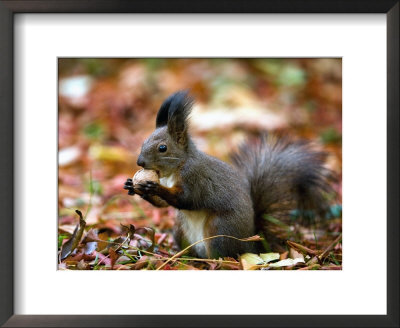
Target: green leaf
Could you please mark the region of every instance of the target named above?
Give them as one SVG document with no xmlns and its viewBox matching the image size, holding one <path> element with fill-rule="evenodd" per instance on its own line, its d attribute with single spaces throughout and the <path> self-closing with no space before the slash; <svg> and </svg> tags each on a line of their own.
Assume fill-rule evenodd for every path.
<svg viewBox="0 0 400 328">
<path fill-rule="evenodd" d="M 64 239 L 66 239 L 70 236 L 66 234 L 59 234 L 58 237 L 58 247 L 60 248 Z"/>
</svg>

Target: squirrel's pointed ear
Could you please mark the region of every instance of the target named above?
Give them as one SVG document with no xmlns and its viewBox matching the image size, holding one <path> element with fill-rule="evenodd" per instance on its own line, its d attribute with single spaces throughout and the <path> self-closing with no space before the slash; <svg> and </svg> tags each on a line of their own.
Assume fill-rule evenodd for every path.
<svg viewBox="0 0 400 328">
<path fill-rule="evenodd" d="M 156 128 L 163 127 L 161 126 L 166 126 L 168 123 L 168 113 L 171 103 L 173 99 L 174 94 L 170 96 L 162 103 L 162 104 L 158 112 L 156 119 Z"/>
<path fill-rule="evenodd" d="M 176 93 L 169 97 L 170 101 L 168 113 L 168 132 L 173 139 L 179 144 L 185 146 L 188 142 L 188 117 L 191 111 L 193 103 L 193 99 L 189 96 L 187 91 L 181 91 Z"/>
</svg>

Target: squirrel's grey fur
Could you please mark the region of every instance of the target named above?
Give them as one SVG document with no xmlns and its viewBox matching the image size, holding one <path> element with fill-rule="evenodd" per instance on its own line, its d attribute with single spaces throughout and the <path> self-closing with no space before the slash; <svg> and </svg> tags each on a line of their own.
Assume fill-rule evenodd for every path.
<svg viewBox="0 0 400 328">
<path fill-rule="evenodd" d="M 137 190 L 139 195 L 156 206 L 172 205 L 179 210 L 175 232 L 176 242 L 183 246 L 204 238 L 219 235 L 226 235 L 238 238 L 247 238 L 256 234 L 258 229 L 265 229 L 264 215 L 283 217 L 292 209 L 306 210 L 311 209 L 322 214 L 328 206 L 323 194 L 330 191 L 329 179 L 331 175 L 329 170 L 324 169 L 325 153 L 314 150 L 307 142 L 291 142 L 287 140 L 264 136 L 253 145 L 243 145 L 238 152 L 232 155 L 233 166 L 200 151 L 193 143 L 188 132 L 188 119 L 193 103 L 187 92 L 182 91 L 171 95 L 162 105 L 156 118 L 156 130 L 143 144 L 137 164 L 147 169 L 156 170 L 164 183 L 159 184 L 149 181 L 134 187 L 129 179 L 124 187 L 132 194 Z M 246 252 L 257 252 L 256 242 L 244 242 L 226 237 L 219 237 L 199 244 L 192 248 L 192 254 L 201 257 L 235 257 Z M 154 201 L 154 196 L 163 199 L 162 203 Z M 167 148 L 161 153 L 160 146 Z"/>
</svg>

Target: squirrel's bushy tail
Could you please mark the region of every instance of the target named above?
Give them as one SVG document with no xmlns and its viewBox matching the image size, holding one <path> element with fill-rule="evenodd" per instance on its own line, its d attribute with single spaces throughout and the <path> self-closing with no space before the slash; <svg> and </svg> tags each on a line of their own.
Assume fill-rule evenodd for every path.
<svg viewBox="0 0 400 328">
<path fill-rule="evenodd" d="M 238 152 L 231 156 L 234 165 L 245 174 L 248 180 L 255 213 L 255 218 L 257 227 L 264 226 L 261 222 L 266 215 L 280 219 L 289 216 L 290 210 L 299 210 L 299 213 L 312 212 L 320 216 L 330 207 L 325 194 L 332 192 L 330 181 L 334 178 L 332 172 L 324 166 L 327 153 L 315 150 L 309 143 L 302 141 L 290 142 L 285 138 L 276 138 L 269 136 L 264 136 L 252 144 L 246 144 L 240 147 Z"/>
</svg>

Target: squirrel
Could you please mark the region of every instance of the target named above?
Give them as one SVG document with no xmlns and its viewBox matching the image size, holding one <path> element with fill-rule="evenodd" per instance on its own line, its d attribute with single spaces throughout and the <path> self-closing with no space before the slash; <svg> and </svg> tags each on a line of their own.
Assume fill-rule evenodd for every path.
<svg viewBox="0 0 400 328">
<path fill-rule="evenodd" d="M 326 152 L 313 150 L 309 143 L 302 141 L 291 142 L 284 138 L 278 139 L 268 135 L 260 138 L 255 145 L 244 144 L 231 157 L 234 166 L 201 152 L 195 145 L 188 131 L 188 118 L 194 102 L 187 91 L 179 91 L 169 96 L 162 104 L 157 114 L 155 130 L 143 144 L 137 162 L 138 166 L 156 171 L 160 178 L 160 183 L 148 180 L 133 186 L 132 179 L 127 179 L 124 187 L 130 195 L 136 194 L 157 207 L 172 206 L 179 210 L 174 228 L 174 238 L 179 247 L 185 247 L 205 238 L 220 235 L 226 235 L 241 239 L 254 236 L 259 229 L 265 229 L 265 214 L 279 218 L 286 215 L 293 209 L 315 210 L 319 213 L 324 213 L 329 206 L 323 194 L 331 191 L 329 180 L 332 175 L 330 170 L 324 167 Z M 218 237 L 198 243 L 191 248 L 191 255 L 203 258 L 236 257 L 244 253 L 259 251 L 261 242 L 245 242 L 226 237 Z"/>
</svg>

